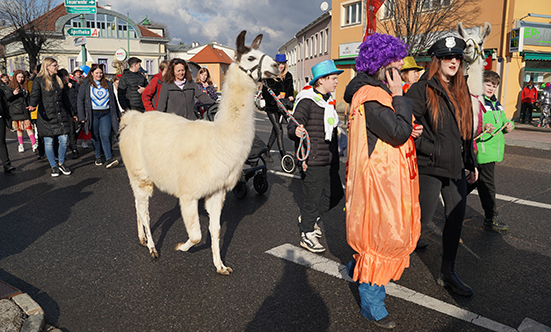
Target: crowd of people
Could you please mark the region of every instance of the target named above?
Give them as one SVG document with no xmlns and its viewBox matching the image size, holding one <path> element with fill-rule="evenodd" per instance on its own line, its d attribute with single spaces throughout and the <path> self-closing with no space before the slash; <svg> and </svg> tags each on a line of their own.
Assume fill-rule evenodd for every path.
<svg viewBox="0 0 551 332">
<path fill-rule="evenodd" d="M 18 152 L 24 153 L 24 132 L 31 141 L 32 152 L 37 154 L 38 159 L 43 159 L 45 155 L 51 167 L 51 176 L 71 175 L 72 171 L 65 162 L 68 149 L 72 154 L 72 160 L 80 157 L 77 140 L 82 139 L 82 148 L 88 148 L 88 141 L 92 142 L 95 158 L 94 164 L 109 169 L 119 165 L 119 160 L 113 155 L 113 147 L 117 140 L 120 118 L 124 112 L 130 109 L 141 111 L 160 111 L 174 113 L 192 120 L 196 120 L 202 105 L 215 104 L 218 96 L 207 68 L 201 68 L 194 82 L 187 61 L 178 58 L 171 61 L 162 61 L 159 66 L 159 72 L 148 82 L 139 58 L 132 57 L 128 59 L 128 68 L 121 74 L 115 76 L 112 81 L 105 77 L 103 65 L 80 66 L 71 73 L 60 67 L 55 58 L 45 58 L 38 66 L 34 74 L 20 70 L 15 71 L 12 78 L 3 74 L 0 80 L 0 159 L 7 174 L 16 169 L 10 161 L 5 140 L 7 129 L 17 131 L 18 145 Z"/>
<path fill-rule="evenodd" d="M 501 82 L 499 75 L 491 70 L 484 73 L 484 109 L 474 113 L 470 93 L 463 73 L 465 40 L 451 36 L 437 41 L 427 50 L 431 60 L 429 68 L 419 67 L 408 53 L 408 47 L 399 38 L 376 33 L 363 40 L 356 61 L 357 75 L 347 85 L 343 99 L 352 106 L 348 121 L 348 152 L 345 193 L 340 179 L 337 131 L 339 120 L 333 97 L 341 72 L 330 59 L 312 66 L 312 80 L 295 96 L 292 77 L 288 70 L 285 54 L 277 54 L 275 58 L 279 65 L 280 75 L 265 82 L 263 91 L 267 115 L 273 128 L 268 144 L 268 152 L 275 141 L 282 157 L 286 154 L 283 146 L 282 113 L 276 100 L 292 111 L 295 120 L 288 123 L 288 137 L 297 144 L 308 133 L 312 145 L 309 156 L 300 172 L 304 198 L 298 215 L 299 244 L 313 253 L 323 252 L 321 221 L 324 215 L 346 196 L 346 227 L 348 244 L 356 253 L 346 267 L 350 277 L 359 284 L 361 314 L 381 327 L 390 329 L 397 326 L 385 308 L 385 286 L 391 280 L 398 280 L 409 263 L 410 253 L 427 247 L 426 230 L 442 197 L 445 211 L 442 245 L 443 251 L 438 284 L 461 296 L 472 296 L 474 291 L 456 275 L 455 267 L 468 193 L 477 187 L 485 214 L 484 229 L 494 231 L 505 231 L 509 228 L 498 216 L 495 200 L 495 163 L 503 160 L 503 135 L 515 129 L 493 92 Z M 140 58 L 129 58 L 129 68 L 112 82 L 106 79 L 102 67 L 95 64 L 85 72 L 81 67 L 70 74 L 59 68 L 55 58 L 45 58 L 36 75 L 29 76 L 18 70 L 11 81 L 3 76 L 0 94 L 0 154 L 5 172 L 13 171 L 5 144 L 5 131 L 8 126 L 17 131 L 19 153 L 24 151 L 23 136 L 26 131 L 35 153 L 47 155 L 53 177 L 72 174 L 65 162 L 66 151 L 71 148 L 74 159 L 79 157 L 76 142 L 78 130 L 91 135 L 96 165 L 111 168 L 120 163 L 113 155 L 112 147 L 121 114 L 127 110 L 171 112 L 192 120 L 197 118 L 196 105 L 216 103 L 217 95 L 207 68 L 202 68 L 194 81 L 187 61 L 180 59 L 160 62 L 159 73 L 148 83 L 142 72 Z M 521 120 L 531 119 L 531 108 L 536 99 L 531 81 L 522 96 L 523 108 Z M 548 82 L 542 103 L 551 104 L 551 87 Z M 30 114 L 39 109 L 35 120 Z M 481 125 L 475 129 L 475 116 Z M 549 124 L 542 114 L 542 124 Z M 39 132 L 35 138 L 34 124 Z"/>
</svg>

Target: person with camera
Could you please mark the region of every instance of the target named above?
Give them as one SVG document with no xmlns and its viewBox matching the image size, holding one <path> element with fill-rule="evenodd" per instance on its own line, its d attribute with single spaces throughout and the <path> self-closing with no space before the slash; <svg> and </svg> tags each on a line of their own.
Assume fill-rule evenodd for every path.
<svg viewBox="0 0 551 332">
<path fill-rule="evenodd" d="M 270 154 L 271 147 L 276 140 L 281 157 L 283 157 L 286 153 L 283 142 L 283 132 L 280 120 L 283 110 L 279 109 L 276 99 L 278 100 L 289 110 L 293 108 L 294 94 L 293 78 L 291 73 L 288 70 L 287 60 L 285 54 L 276 54 L 275 59 L 279 66 L 280 73 L 277 77 L 266 79 L 263 86 L 262 95 L 266 103 L 265 110 L 269 119 L 272 124 L 272 131 L 267 146 L 266 160 L 273 163 L 273 159 Z M 275 98 L 268 92 L 267 87 L 271 89 L 276 96 Z"/>
</svg>

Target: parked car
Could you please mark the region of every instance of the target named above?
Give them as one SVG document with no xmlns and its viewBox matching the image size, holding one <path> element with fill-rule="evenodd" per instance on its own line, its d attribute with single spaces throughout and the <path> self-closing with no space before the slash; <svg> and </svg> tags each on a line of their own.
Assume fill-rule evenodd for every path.
<svg viewBox="0 0 551 332">
<path fill-rule="evenodd" d="M 262 95 L 262 90 L 258 90 L 255 95 L 255 104 L 257 108 L 261 111 L 264 111 L 266 103 Z"/>
</svg>

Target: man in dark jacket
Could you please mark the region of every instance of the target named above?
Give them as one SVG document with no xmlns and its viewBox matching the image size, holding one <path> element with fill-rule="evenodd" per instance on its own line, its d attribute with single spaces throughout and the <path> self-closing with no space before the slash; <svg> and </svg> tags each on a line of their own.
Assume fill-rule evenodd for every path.
<svg viewBox="0 0 551 332">
<path fill-rule="evenodd" d="M 7 126 L 11 126 L 11 121 L 9 113 L 7 104 L 4 93 L 2 89 L 0 89 L 0 159 L 3 164 L 3 168 L 5 173 L 9 173 L 15 169 L 11 164 L 8 154 L 7 148 L 5 140 L 6 130 Z"/>
<path fill-rule="evenodd" d="M 120 105 L 125 111 L 130 110 L 137 110 L 141 112 L 145 112 L 145 108 L 143 104 L 141 95 L 143 91 L 148 84 L 147 79 L 140 73 L 141 65 L 141 59 L 132 56 L 128 61 L 129 68 L 125 70 L 122 76 L 121 76 L 118 88 L 118 96 Z"/>
</svg>

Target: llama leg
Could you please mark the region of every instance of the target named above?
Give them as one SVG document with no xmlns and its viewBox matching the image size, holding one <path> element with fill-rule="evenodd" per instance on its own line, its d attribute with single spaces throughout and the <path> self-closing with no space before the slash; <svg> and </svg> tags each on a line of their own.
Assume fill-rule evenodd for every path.
<svg viewBox="0 0 551 332">
<path fill-rule="evenodd" d="M 141 244 L 148 247 L 150 253 L 153 258 L 158 258 L 158 253 L 156 250 L 154 242 L 152 238 L 150 227 L 149 204 L 149 199 L 152 195 L 153 189 L 153 185 L 131 180 L 131 185 L 133 189 L 137 214 L 137 218 L 138 236 Z"/>
<path fill-rule="evenodd" d="M 190 201 L 180 198 L 180 204 L 182 216 L 186 229 L 189 239 L 185 242 L 179 243 L 175 246 L 175 250 L 186 251 L 201 240 L 201 232 L 199 219 L 198 212 L 198 200 L 190 200 Z"/>
<path fill-rule="evenodd" d="M 229 267 L 224 266 L 220 254 L 220 217 L 224 202 L 225 198 L 225 191 L 220 191 L 216 193 L 209 197 L 205 198 L 205 207 L 209 215 L 209 229 L 211 236 L 211 245 L 214 265 L 215 265 L 219 274 L 225 275 L 229 275 L 233 270 Z"/>
</svg>

